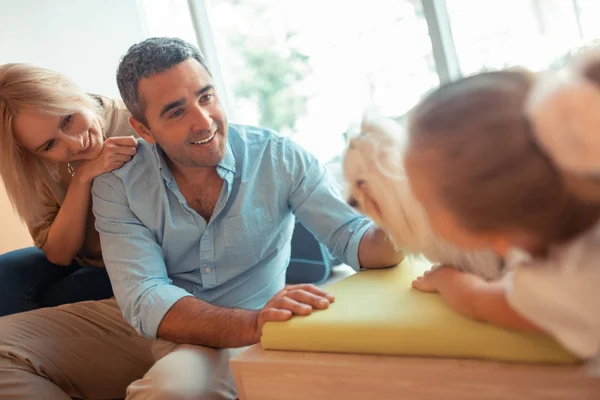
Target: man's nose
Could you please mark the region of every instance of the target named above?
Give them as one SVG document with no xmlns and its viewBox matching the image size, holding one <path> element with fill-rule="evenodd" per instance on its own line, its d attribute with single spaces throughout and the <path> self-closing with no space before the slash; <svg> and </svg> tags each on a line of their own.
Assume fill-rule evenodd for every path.
<svg viewBox="0 0 600 400">
<path fill-rule="evenodd" d="M 211 129 L 213 121 L 209 111 L 205 108 L 198 105 L 198 106 L 194 107 L 193 111 L 193 115 L 194 119 L 193 122 L 193 131 L 208 131 Z"/>
</svg>

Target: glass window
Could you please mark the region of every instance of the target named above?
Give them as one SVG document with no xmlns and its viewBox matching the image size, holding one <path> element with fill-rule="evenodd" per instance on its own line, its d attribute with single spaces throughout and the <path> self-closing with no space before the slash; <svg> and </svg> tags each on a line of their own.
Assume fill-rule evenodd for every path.
<svg viewBox="0 0 600 400">
<path fill-rule="evenodd" d="M 596 40 L 600 39 L 600 23 L 598 23 L 598 16 L 600 16 L 600 1 L 596 0 L 578 0 L 574 1 L 581 31 L 581 34 L 585 41 Z"/>
<path fill-rule="evenodd" d="M 590 0 L 446 0 L 446 6 L 457 56 L 462 73 L 466 75 L 485 70 L 502 68 L 513 65 L 520 65 L 535 70 L 541 70 L 553 66 L 572 49 L 580 46 L 600 36 L 600 25 L 591 16 L 600 15 L 600 1 Z"/>
<path fill-rule="evenodd" d="M 196 43 L 197 39 L 192 22 L 189 8 L 186 0 L 137 0 L 138 4 L 138 9 L 141 14 L 142 28 L 147 37 L 161 36 L 174 37 L 178 37 L 191 43 Z"/>
<path fill-rule="evenodd" d="M 271 128 L 291 137 L 326 163 L 344 150 L 344 135 L 350 125 L 357 122 L 365 105 L 373 106 L 386 116 L 400 117 L 417 102 L 424 93 L 438 84 L 428 30 L 420 1 L 396 0 L 278 0 L 211 0 L 210 15 L 212 28 L 224 79 L 232 95 L 231 122 L 255 125 Z"/>
</svg>

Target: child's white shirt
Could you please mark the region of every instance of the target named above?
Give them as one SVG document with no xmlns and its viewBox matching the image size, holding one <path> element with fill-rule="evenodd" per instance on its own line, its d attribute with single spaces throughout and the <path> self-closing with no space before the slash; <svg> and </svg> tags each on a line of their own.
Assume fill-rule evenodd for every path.
<svg viewBox="0 0 600 400">
<path fill-rule="evenodd" d="M 512 256 L 507 258 L 509 272 L 505 278 L 509 304 L 520 314 L 553 336 L 575 355 L 587 359 L 596 356 L 600 353 L 600 229 L 598 226 L 568 243 L 552 249 L 545 259 L 526 259 Z"/>
</svg>

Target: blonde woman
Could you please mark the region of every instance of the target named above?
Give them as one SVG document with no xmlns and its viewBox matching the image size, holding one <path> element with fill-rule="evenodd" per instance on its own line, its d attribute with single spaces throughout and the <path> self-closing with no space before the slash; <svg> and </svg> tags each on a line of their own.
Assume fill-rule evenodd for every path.
<svg viewBox="0 0 600 400">
<path fill-rule="evenodd" d="M 53 71 L 25 64 L 6 64 L 0 66 L 0 176 L 13 207 L 28 227 L 36 246 L 0 255 L 0 316 L 37 308 L 87 300 L 98 300 L 113 296 L 110 282 L 103 265 L 98 234 L 95 230 L 91 206 L 91 184 L 95 177 L 120 167 L 130 160 L 137 150 L 134 132 L 128 124 L 129 113 L 122 102 L 98 96 L 91 96 L 84 93 L 69 79 Z"/>
</svg>

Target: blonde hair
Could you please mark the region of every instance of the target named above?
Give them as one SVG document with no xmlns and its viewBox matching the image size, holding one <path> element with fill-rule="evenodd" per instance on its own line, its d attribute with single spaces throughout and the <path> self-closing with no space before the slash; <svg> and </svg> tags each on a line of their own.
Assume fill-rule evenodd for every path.
<svg viewBox="0 0 600 400">
<path fill-rule="evenodd" d="M 40 218 L 40 193 L 46 190 L 43 177 L 45 175 L 58 180 L 58 164 L 41 158 L 26 150 L 16 141 L 13 128 L 14 119 L 23 110 L 33 110 L 49 115 L 62 116 L 86 110 L 92 111 L 95 115 L 99 115 L 99 107 L 91 97 L 81 91 L 73 81 L 57 72 L 26 64 L 13 63 L 0 65 L 0 175 L 12 206 L 26 223 Z"/>
<path fill-rule="evenodd" d="M 572 239 L 594 225 L 600 215 L 600 203 L 587 201 L 570 186 L 562 169 L 538 142 L 535 131 L 535 124 L 527 110 L 527 102 L 535 81 L 535 75 L 521 70 L 502 71 L 482 73 L 443 86 L 428 96 L 412 111 L 409 121 L 409 156 L 419 157 L 429 154 L 433 159 L 430 169 L 441 204 L 448 208 L 465 228 L 473 232 L 518 231 L 531 234 L 542 247 Z M 594 66 L 589 77 L 600 86 Z"/>
</svg>

